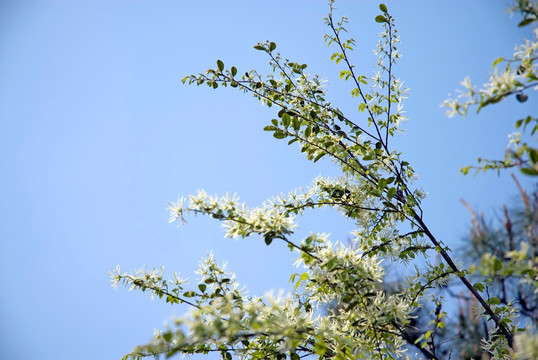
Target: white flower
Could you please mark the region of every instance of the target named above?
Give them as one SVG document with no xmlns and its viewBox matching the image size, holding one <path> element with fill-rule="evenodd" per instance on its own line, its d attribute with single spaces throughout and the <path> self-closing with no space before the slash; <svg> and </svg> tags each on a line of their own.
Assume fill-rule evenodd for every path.
<svg viewBox="0 0 538 360">
<path fill-rule="evenodd" d="M 171 223 L 179 219 L 180 219 L 182 225 L 184 223 L 183 212 L 183 204 L 185 200 L 182 196 L 176 203 L 172 202 L 170 202 L 167 208 L 168 211 L 170 215 L 169 217 L 169 221 L 167 222 Z"/>
</svg>

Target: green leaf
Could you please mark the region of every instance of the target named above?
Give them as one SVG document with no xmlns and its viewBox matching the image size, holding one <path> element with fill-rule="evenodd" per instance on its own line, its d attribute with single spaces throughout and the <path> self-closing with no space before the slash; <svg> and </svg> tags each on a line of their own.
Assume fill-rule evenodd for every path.
<svg viewBox="0 0 538 360">
<path fill-rule="evenodd" d="M 427 340 L 430 338 L 432 332 L 431 331 L 427 331 L 424 336 L 424 339 Z"/>
<path fill-rule="evenodd" d="M 275 50 L 276 46 L 277 45 L 273 42 L 270 42 L 269 47 L 269 51 L 271 51 Z"/>
<path fill-rule="evenodd" d="M 170 358 L 175 355 L 175 354 L 179 352 L 179 349 L 177 348 L 175 348 L 173 349 L 166 354 L 166 358 Z M 121 359 L 123 360 L 123 358 Z"/>
<path fill-rule="evenodd" d="M 489 299 L 488 302 L 491 306 L 491 304 L 494 305 L 500 305 L 500 301 L 497 297 L 493 297 Z"/>
<path fill-rule="evenodd" d="M 503 59 L 503 57 L 502 56 L 498 58 L 493 62 L 492 67 L 493 68 L 500 63 Z"/>
<path fill-rule="evenodd" d="M 296 138 L 292 138 L 288 143 L 288 145 L 290 145 L 295 142 L 299 140 Z"/>
<path fill-rule="evenodd" d="M 382 190 L 387 186 L 387 180 L 383 178 L 379 178 L 378 183 L 378 187 L 381 191 Z"/>
<path fill-rule="evenodd" d="M 387 8 L 385 4 L 381 3 L 379 6 L 379 8 L 382 12 L 386 13 L 387 12 Z"/>
<path fill-rule="evenodd" d="M 534 164 L 538 163 L 538 151 L 536 149 L 530 148 L 529 147 L 528 151 L 531 162 Z"/>
<path fill-rule="evenodd" d="M 526 19 L 525 19 L 518 24 L 518 27 L 523 27 L 537 20 L 536 18 L 528 18 Z"/>
<path fill-rule="evenodd" d="M 485 287 L 482 283 L 478 282 L 473 285 L 474 288 L 481 292 L 485 289 Z"/>
<path fill-rule="evenodd" d="M 292 123 L 294 130 L 298 131 L 300 130 L 301 122 L 302 122 L 301 119 L 297 118 L 298 117 L 293 117 L 292 119 Z"/>
<path fill-rule="evenodd" d="M 319 154 L 314 158 L 313 163 L 314 161 L 314 163 L 318 161 L 320 159 L 328 153 L 323 152 Z"/>
<path fill-rule="evenodd" d="M 231 72 L 232 76 L 235 76 L 237 73 L 237 68 L 234 66 L 231 67 Z"/>
<path fill-rule="evenodd" d="M 205 291 L 207 287 L 205 284 L 199 284 L 198 287 L 201 292 L 205 292 Z"/>
<path fill-rule="evenodd" d="M 337 264 L 337 259 L 335 258 L 331 258 L 326 264 L 326 266 L 329 271 L 333 269 Z"/>
<path fill-rule="evenodd" d="M 524 174 L 532 176 L 536 176 L 538 175 L 538 171 L 536 169 L 532 168 L 521 168 L 521 172 Z"/>
<path fill-rule="evenodd" d="M 193 291 L 188 291 L 184 293 L 183 292 L 183 296 L 188 298 L 196 296 L 196 293 Z"/>
<path fill-rule="evenodd" d="M 308 273 L 304 272 L 300 275 L 300 277 L 296 284 L 295 285 L 295 290 L 299 287 L 300 283 L 304 280 L 307 280 L 308 278 Z"/>
<path fill-rule="evenodd" d="M 387 21 L 387 19 L 382 15 L 378 15 L 377 17 L 376 15 L 375 21 L 379 23 L 386 23 Z"/>
<path fill-rule="evenodd" d="M 254 49 L 259 50 L 265 50 L 264 46 L 257 44 L 259 45 L 254 46 Z"/>
<path fill-rule="evenodd" d="M 287 137 L 287 134 L 280 130 L 276 130 L 273 135 L 275 138 L 279 139 L 283 139 Z"/>
<path fill-rule="evenodd" d="M 278 129 L 277 127 L 273 126 L 265 126 L 263 130 L 266 131 L 274 131 Z"/>
<path fill-rule="evenodd" d="M 288 127 L 290 125 L 291 119 L 288 113 L 284 113 L 282 116 L 282 122 L 284 126 Z"/>
<path fill-rule="evenodd" d="M 217 66 L 220 71 L 223 71 L 224 69 L 224 64 L 221 60 L 217 60 Z"/>
<path fill-rule="evenodd" d="M 389 199 L 393 198 L 396 194 L 396 189 L 395 187 L 391 187 L 387 192 L 387 196 Z"/>
<path fill-rule="evenodd" d="M 516 98 L 518 102 L 523 103 L 527 101 L 528 99 L 528 95 L 524 93 L 518 93 L 517 95 L 516 93 Z"/>
</svg>

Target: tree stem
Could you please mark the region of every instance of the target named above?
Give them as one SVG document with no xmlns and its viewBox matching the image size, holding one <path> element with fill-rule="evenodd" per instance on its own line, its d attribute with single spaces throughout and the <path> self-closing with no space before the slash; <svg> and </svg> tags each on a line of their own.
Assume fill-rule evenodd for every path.
<svg viewBox="0 0 538 360">
<path fill-rule="evenodd" d="M 510 348 L 513 348 L 513 336 L 510 332 L 504 325 L 489 305 L 476 289 L 472 285 L 464 275 L 463 276 L 449 255 L 441 246 L 439 242 L 430 231 L 421 218 L 416 214 L 414 214 L 414 218 L 420 226 L 426 235 L 439 251 L 441 255 L 448 265 L 458 276 L 467 289 L 468 289 L 481 305 L 494 322 L 499 330 L 500 330 L 507 340 Z"/>
</svg>

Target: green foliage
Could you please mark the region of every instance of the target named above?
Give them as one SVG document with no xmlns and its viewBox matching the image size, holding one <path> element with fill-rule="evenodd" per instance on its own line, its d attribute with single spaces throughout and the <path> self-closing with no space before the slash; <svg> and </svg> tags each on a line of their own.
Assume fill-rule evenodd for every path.
<svg viewBox="0 0 538 360">
<path fill-rule="evenodd" d="M 327 44 L 336 48 L 330 59 L 343 68 L 340 72 L 341 80 L 352 83 L 351 100 L 357 102 L 360 117 L 349 116 L 327 100 L 323 78 L 306 73 L 307 65 L 281 57 L 274 42 L 258 43 L 254 48 L 268 56 L 271 72 L 265 76 L 252 69 L 239 77 L 237 67 L 227 67 L 218 59 L 216 69 L 185 77 L 182 83 L 208 86 L 214 89 L 229 86 L 252 96 L 267 106 L 276 108 L 275 115 L 263 129 L 296 148 L 314 163 L 325 157 L 331 159 L 342 175 L 336 178 L 316 178 L 309 187 L 300 188 L 266 201 L 262 207 L 249 208 L 235 196 L 211 196 L 202 191 L 169 205 L 170 221 L 182 222 L 191 214 L 207 215 L 223 223 L 228 238 L 258 236 L 269 246 L 281 241 L 296 254 L 300 272 L 289 277 L 293 290 L 287 295 L 257 297 L 249 296 L 231 273 L 211 256 L 203 259 L 198 270 L 199 284 L 193 288 L 177 275 L 171 280 L 164 280 L 161 271 L 147 269 L 123 274 L 118 267 L 112 275 L 114 286 L 123 283 L 134 289 L 146 291 L 172 304 L 185 303 L 193 309 L 189 316 L 176 319 L 168 328 L 156 334 L 150 343 L 136 348 L 128 357 L 136 359 L 146 356 L 219 353 L 226 360 L 234 358 L 296 360 L 308 356 L 320 359 L 378 359 L 409 358 L 410 348 L 429 359 L 440 359 L 439 340 L 446 328 L 446 314 L 443 310 L 443 298 L 435 296 L 433 290 L 455 280 L 468 290 L 491 325 L 492 335 L 486 344 L 489 350 L 504 354 L 513 346 L 514 318 L 513 308 L 482 295 L 485 287 L 481 282 L 470 283 L 469 272 L 454 262 L 447 247 L 434 236 L 423 220 L 421 202 L 424 196 L 420 190 L 413 188 L 414 170 L 391 145 L 391 140 L 405 119 L 402 105 L 408 91 L 394 74 L 394 67 L 400 56 L 396 47 L 399 41 L 393 18 L 384 4 L 378 6 L 382 13 L 373 19 L 384 28 L 376 51 L 378 70 L 372 77 L 363 74 L 351 63 L 350 55 L 356 45 L 354 38 L 345 38 L 347 19 L 334 20 L 332 0 L 329 13 L 325 21 L 330 31 L 325 37 Z M 354 224 L 352 247 L 332 240 L 325 234 L 312 234 L 303 239 L 294 237 L 295 219 L 309 209 L 318 209 L 331 207 Z M 384 261 L 390 261 L 408 268 L 410 273 L 396 289 L 385 283 Z M 415 314 L 429 304 L 436 304 L 417 333 Z M 438 258 L 433 264 L 428 259 L 432 255 Z M 494 260 L 493 271 L 502 271 L 498 267 Z M 525 127 L 533 119 L 519 124 Z"/>
<path fill-rule="evenodd" d="M 531 345 L 529 352 L 524 353 L 529 347 L 529 343 L 535 343 L 538 338 L 536 331 L 538 324 L 538 260 L 538 213 L 537 204 L 538 194 L 535 189 L 531 195 L 522 189 L 514 176 L 521 196 L 515 207 L 510 209 L 503 205 L 504 218 L 500 226 L 493 226 L 485 220 L 483 215 L 478 216 L 474 210 L 464 202 L 472 216 L 472 227 L 461 251 L 468 263 L 470 276 L 477 281 L 473 286 L 478 290 L 487 294 L 489 304 L 500 312 L 507 313 L 506 320 L 518 318 L 518 329 L 516 329 L 515 344 L 516 352 L 513 358 L 520 359 L 534 358 L 534 353 Z M 461 358 L 479 358 L 495 347 L 487 343 L 483 349 L 475 346 L 477 339 L 489 337 L 485 330 L 488 326 L 487 320 L 477 317 L 476 303 L 469 297 L 453 294 L 448 286 L 445 291 L 452 297 L 458 299 L 460 315 L 457 322 L 451 325 L 458 333 L 446 334 L 445 338 L 457 336 L 459 339 L 454 346 L 459 348 Z"/>
<path fill-rule="evenodd" d="M 478 114 L 482 108 L 501 102 L 513 94 L 518 102 L 523 103 L 527 101 L 529 97 L 526 91 L 538 88 L 538 70 L 535 62 L 538 58 L 538 29 L 535 25 L 533 32 L 535 38 L 517 46 L 512 58 L 499 57 L 493 63 L 492 67 L 494 71 L 490 76 L 489 81 L 478 90 L 472 85 L 469 77 L 465 78 L 461 83 L 465 89 L 460 91 L 458 96 L 444 101 L 443 106 L 448 108 L 447 113 L 449 117 L 456 115 L 466 116 L 469 108 L 476 106 Z M 532 140 L 537 141 L 538 118 L 530 115 L 524 119 L 520 119 L 515 122 L 515 131 L 510 137 L 510 141 L 503 160 L 490 160 L 478 157 L 478 166 L 466 166 L 461 169 L 462 174 L 467 174 L 473 168 L 479 171 L 497 170 L 518 167 L 524 175 L 538 176 L 538 148 L 532 143 L 522 140 L 522 135 L 529 134 Z M 520 12 L 525 18 L 519 23 L 520 27 L 535 23 L 538 18 L 538 3 L 528 0 L 518 0 L 509 10 L 513 12 Z M 499 67 L 502 63 L 506 64 L 503 68 Z"/>
</svg>

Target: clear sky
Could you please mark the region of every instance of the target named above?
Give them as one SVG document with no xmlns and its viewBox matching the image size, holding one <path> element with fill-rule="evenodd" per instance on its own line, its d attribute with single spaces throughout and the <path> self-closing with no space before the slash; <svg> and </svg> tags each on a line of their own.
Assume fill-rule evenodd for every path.
<svg viewBox="0 0 538 360">
<path fill-rule="evenodd" d="M 176 270 L 196 284 L 195 265 L 212 249 L 220 262 L 226 260 L 253 294 L 286 287 L 293 260 L 283 243 L 266 247 L 258 237 L 241 240 L 223 239 L 221 225 L 209 219 L 193 218 L 182 228 L 167 223 L 166 203 L 203 188 L 210 194 L 236 193 L 250 206 L 260 205 L 266 198 L 311 182 L 316 176 L 337 174 L 329 161 L 309 164 L 297 150 L 261 131 L 274 115 L 255 100 L 230 88 L 214 90 L 180 85 L 181 77 L 213 67 L 218 58 L 244 72 L 254 67 L 261 72 L 269 71 L 264 54 L 251 48 L 259 41 L 274 40 L 283 56 L 309 65 L 309 71 L 326 76 L 334 104 L 350 112 L 357 107 L 348 96 L 349 88 L 338 80 L 338 68 L 329 62 L 331 51 L 321 40 L 327 29 L 322 20 L 329 8 L 324 0 L 223 1 L 61 0 L 5 0 L 0 2 L 0 241 L 0 343 L 2 359 L 118 359 L 138 344 L 144 342 L 174 314 L 181 315 L 188 309 L 149 300 L 148 294 L 111 289 L 108 272 L 119 264 L 123 270 L 164 265 L 168 275 Z M 458 176 L 458 168 L 474 162 L 478 156 L 501 158 L 514 122 L 538 107 L 535 95 L 521 105 L 512 98 L 475 116 L 447 119 L 439 105 L 467 74 L 480 84 L 485 81 L 494 58 L 512 55 L 514 44 L 530 36 L 530 29 L 517 29 L 517 18 L 512 19 L 504 12 L 506 0 L 457 0 L 441 2 L 386 0 L 389 11 L 396 19 L 403 57 L 395 72 L 412 91 L 405 108 L 410 119 L 397 143 L 421 177 L 418 183 L 429 195 L 424 204 L 426 221 L 437 236 L 454 247 L 466 233 L 470 216 L 458 200 L 463 197 L 474 207 L 495 215 L 494 209 L 517 193 L 508 173 L 501 175 Z M 372 54 L 380 28 L 373 20 L 378 13 L 376 1 L 342 0 L 337 3 L 338 13 L 350 17 L 349 31 L 359 44 L 353 58 L 364 74 L 372 74 L 376 62 Z M 332 233 L 334 238 L 345 241 L 350 225 L 327 211 L 299 220 L 298 237 L 313 231 Z"/>
</svg>

